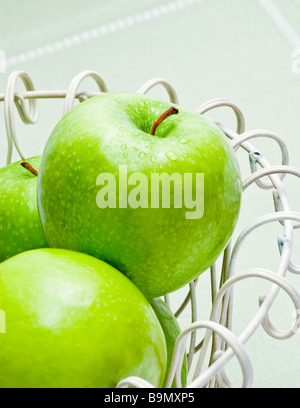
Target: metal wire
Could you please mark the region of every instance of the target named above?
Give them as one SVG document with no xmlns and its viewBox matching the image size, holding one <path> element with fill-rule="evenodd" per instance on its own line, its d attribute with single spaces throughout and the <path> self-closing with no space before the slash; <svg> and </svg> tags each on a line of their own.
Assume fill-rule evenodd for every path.
<svg viewBox="0 0 300 408">
<path fill-rule="evenodd" d="M 242 182 L 244 191 L 254 184 L 260 189 L 271 190 L 275 212 L 261 217 L 253 221 L 240 234 L 235 242 L 229 242 L 224 252 L 221 270 L 218 275 L 217 263 L 210 267 L 212 307 L 209 321 L 198 321 L 197 311 L 200 303 L 197 299 L 197 279 L 189 283 L 189 291 L 182 303 L 174 314 L 178 318 L 188 305 L 190 305 L 191 322 L 177 339 L 166 386 L 170 388 L 175 378 L 177 387 L 181 387 L 181 371 L 183 359 L 187 349 L 187 342 L 190 338 L 188 353 L 188 371 L 194 366 L 193 381 L 186 387 L 216 387 L 229 388 L 233 386 L 226 374 L 226 365 L 235 355 L 241 367 L 243 378 L 243 388 L 252 387 L 253 377 L 251 361 L 243 347 L 261 325 L 268 336 L 282 340 L 290 338 L 298 332 L 300 327 L 300 296 L 285 276 L 289 272 L 300 275 L 300 266 L 291 261 L 294 229 L 300 229 L 300 212 L 291 211 L 288 197 L 283 182 L 288 174 L 300 179 L 300 169 L 289 165 L 289 156 L 287 146 L 279 136 L 267 130 L 257 130 L 245 131 L 245 118 L 239 107 L 228 99 L 221 98 L 206 102 L 196 109 L 196 113 L 203 115 L 214 109 L 225 107 L 232 109 L 236 117 L 237 125 L 235 132 L 219 122 L 213 121 L 227 136 L 234 150 L 241 148 L 248 154 L 251 174 Z M 16 71 L 9 76 L 4 94 L 0 94 L 0 101 L 4 102 L 4 111 L 7 142 L 7 165 L 11 162 L 14 147 L 22 159 L 26 158 L 21 147 L 16 131 L 15 122 L 15 109 L 25 124 L 35 124 L 38 119 L 37 99 L 65 99 L 63 115 L 72 109 L 75 100 L 83 101 L 108 90 L 103 78 L 95 71 L 85 71 L 78 74 L 73 78 L 67 90 L 41 91 L 35 90 L 33 83 L 28 74 L 22 71 Z M 253 232 L 269 223 L 277 223 L 284 228 L 277 238 L 280 261 L 276 272 L 257 267 L 236 273 L 237 259 L 241 249 L 246 243 L 247 239 Z M 268 293 L 260 295 L 258 300 L 259 308 L 240 336 L 236 337 L 232 331 L 233 309 L 233 290 L 241 280 L 260 279 L 266 280 L 271 284 Z M 292 299 L 296 312 L 296 320 L 294 326 L 287 331 L 280 330 L 273 325 L 268 314 L 281 288 Z M 248 141 L 257 138 L 267 138 L 276 142 L 280 147 L 282 158 L 281 165 L 271 165 L 261 152 Z M 174 88 L 168 81 L 160 78 L 153 78 L 140 87 L 137 93 L 146 94 L 154 87 L 159 85 L 164 87 L 171 102 L 178 104 L 178 97 Z M 150 388 L 154 386 L 141 378 L 130 377 L 117 384 L 119 388 L 133 387 L 140 388 Z M 89 77 L 94 80 L 99 90 L 96 92 L 78 91 L 82 81 Z M 196 332 L 205 329 L 204 339 L 196 345 Z M 16 87 L 19 78 L 27 90 L 18 93 Z M 163 298 L 170 307 L 173 294 L 168 294 Z M 204 365 L 209 352 L 208 365 Z M 262 179 L 268 177 L 268 183 Z"/>
</svg>

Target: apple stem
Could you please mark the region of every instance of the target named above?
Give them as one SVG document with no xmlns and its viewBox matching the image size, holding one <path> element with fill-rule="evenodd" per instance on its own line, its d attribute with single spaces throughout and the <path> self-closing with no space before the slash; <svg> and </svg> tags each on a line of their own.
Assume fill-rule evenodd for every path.
<svg viewBox="0 0 300 408">
<path fill-rule="evenodd" d="M 180 113 L 179 112 L 179 110 L 177 108 L 173 107 L 171 107 L 158 118 L 153 125 L 150 131 L 150 132 L 151 135 L 155 135 L 156 130 L 159 125 L 167 118 L 172 115 Z"/>
<path fill-rule="evenodd" d="M 32 167 L 30 163 L 26 162 L 22 162 L 20 163 L 21 165 L 22 166 L 33 174 L 33 175 L 38 176 L 38 172 L 33 166 Z"/>
</svg>

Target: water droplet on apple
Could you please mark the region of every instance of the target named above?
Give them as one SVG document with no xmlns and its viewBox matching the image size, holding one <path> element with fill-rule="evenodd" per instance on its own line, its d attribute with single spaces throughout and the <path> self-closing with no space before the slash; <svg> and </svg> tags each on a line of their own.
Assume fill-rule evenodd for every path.
<svg viewBox="0 0 300 408">
<path fill-rule="evenodd" d="M 127 146 L 128 145 L 125 144 L 121 145 L 121 149 L 124 150 L 128 149 L 127 148 Z"/>
<path fill-rule="evenodd" d="M 176 154 L 172 152 L 168 152 L 166 155 L 170 160 L 175 161 L 177 160 L 177 156 Z"/>
<path fill-rule="evenodd" d="M 182 138 L 184 139 L 181 139 L 180 143 L 181 142 L 183 144 L 187 144 L 191 141 L 187 139 Z"/>
<path fill-rule="evenodd" d="M 128 157 L 128 153 L 123 153 L 123 157 L 125 158 Z"/>
<path fill-rule="evenodd" d="M 139 148 L 135 146 L 132 148 L 136 151 L 140 150 L 139 149 Z"/>
<path fill-rule="evenodd" d="M 144 158 L 148 155 L 144 152 L 140 152 L 138 156 L 140 158 Z"/>
<path fill-rule="evenodd" d="M 156 163 L 157 159 L 155 156 L 151 156 L 150 160 L 154 163 L 155 161 Z"/>
</svg>

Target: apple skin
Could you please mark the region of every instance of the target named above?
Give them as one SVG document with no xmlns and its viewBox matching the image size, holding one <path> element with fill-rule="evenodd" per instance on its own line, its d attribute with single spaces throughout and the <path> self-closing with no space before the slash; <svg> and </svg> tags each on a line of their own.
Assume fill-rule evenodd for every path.
<svg viewBox="0 0 300 408">
<path fill-rule="evenodd" d="M 167 348 L 167 365 L 165 377 L 163 383 L 163 387 L 165 386 L 171 365 L 176 341 L 181 331 L 180 325 L 171 310 L 163 300 L 159 298 L 155 298 L 150 300 L 150 304 L 155 312 L 163 330 L 165 336 Z M 181 373 L 181 379 L 182 387 L 185 388 L 187 383 L 187 357 L 185 353 L 183 361 Z M 172 384 L 172 388 L 176 388 L 175 377 Z"/>
<path fill-rule="evenodd" d="M 33 249 L 48 247 L 45 235 L 42 228 L 37 208 L 37 177 L 20 165 L 21 160 L 0 169 L 0 263 L 7 259 L 22 252 Z M 34 168 L 38 170 L 41 160 L 41 156 L 28 159 L 28 161 Z"/>
<path fill-rule="evenodd" d="M 158 388 L 164 379 L 166 363 L 166 346 L 163 332 L 155 313 L 147 300 L 132 282 L 123 274 L 104 262 L 85 254 L 59 249 L 42 249 L 22 253 L 0 264 L 0 308 L 6 312 L 6 334 L 0 335 L 0 363 L 1 369 L 0 388 L 114 388 L 120 380 L 132 375 L 142 377 Z"/>
<path fill-rule="evenodd" d="M 239 214 L 241 201 L 242 185 L 239 166 L 234 152 L 222 131 L 203 116 L 179 107 L 179 114 L 169 117 L 158 128 L 154 136 L 149 133 L 154 122 L 169 108 L 176 105 L 152 99 L 144 95 L 121 93 L 109 93 L 94 97 L 78 105 L 62 118 L 53 131 L 46 145 L 41 164 L 38 185 L 38 206 L 44 231 L 50 246 L 69 249 L 90 254 L 112 265 L 129 277 L 149 299 L 175 291 L 197 277 L 214 263 L 227 244 L 234 230 Z M 186 208 L 109 208 L 101 209 L 97 206 L 96 199 L 100 187 L 95 184 L 100 173 L 112 173 L 118 181 L 119 165 L 127 165 L 128 176 L 137 172 L 145 174 L 150 181 L 152 173 L 193 173 L 205 173 L 204 217 L 195 220 L 186 219 Z"/>
</svg>

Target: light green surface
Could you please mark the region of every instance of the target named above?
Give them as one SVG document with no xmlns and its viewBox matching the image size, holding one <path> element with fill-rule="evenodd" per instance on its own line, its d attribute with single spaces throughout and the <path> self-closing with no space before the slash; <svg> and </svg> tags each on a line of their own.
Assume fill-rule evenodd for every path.
<svg viewBox="0 0 300 408">
<path fill-rule="evenodd" d="M 39 57 L 35 50 L 35 59 L 8 65 L 8 73 L 16 69 L 26 70 L 32 78 L 37 89 L 66 89 L 74 74 L 87 69 L 96 70 L 104 77 L 110 91 L 135 91 L 147 80 L 154 77 L 163 77 L 173 84 L 183 106 L 193 109 L 209 99 L 220 97 L 228 97 L 238 104 L 245 114 L 247 129 L 262 128 L 272 130 L 282 137 L 289 148 L 291 164 L 299 167 L 300 131 L 299 113 L 300 75 L 292 72 L 294 43 L 289 42 L 257 0 L 212 0 L 175 2 L 174 12 L 170 7 L 159 9 L 159 13 L 142 14 L 142 23 L 125 18 L 171 3 L 163 1 L 146 0 L 74 1 L 0 0 L 0 48 L 4 49 L 10 62 L 21 60 L 19 55 L 35 49 L 62 42 L 63 50 Z M 289 340 L 280 342 L 270 338 L 260 328 L 246 346 L 253 365 L 255 387 L 300 387 L 300 334 Z M 262 228 L 248 239 L 237 264 L 237 270 L 258 266 L 276 270 L 279 259 L 276 238 L 283 229 L 277 225 Z M 63 101 L 41 101 L 40 106 L 40 120 L 37 126 L 25 126 L 18 120 L 17 130 L 23 147 L 28 156 L 40 154 L 50 132 L 62 114 Z M 234 332 L 240 334 L 257 309 L 259 296 L 270 286 L 255 279 L 238 284 L 235 294 Z M 271 193 L 258 191 L 254 186 L 246 192 L 239 224 L 235 237 L 251 221 L 259 216 L 273 211 Z M 276 302 L 271 314 L 274 323 L 283 329 L 290 328 L 293 322 L 291 301 L 283 294 Z M 292 29 L 300 36 L 300 2 L 296 0 L 273 0 Z M 199 319 L 208 319 L 210 302 L 209 273 L 199 280 Z M 280 163 L 279 149 L 271 142 L 257 141 L 257 145 L 272 163 Z M 289 176 L 286 183 L 294 210 L 299 210 L 300 192 L 298 180 Z M 3 107 L 0 103 L 1 114 L 0 129 L 0 164 L 4 165 L 5 151 L 5 131 L 3 123 Z M 232 113 L 225 109 L 209 115 L 235 127 Z M 230 379 L 239 386 L 241 376 L 236 364 L 232 364 L 229 371 Z M 90 30 L 104 25 L 108 33 L 91 40 Z M 239 157 L 244 176 L 249 173 L 247 155 L 240 151 Z M 296 230 L 293 262 L 300 263 L 299 252 L 300 238 Z M 88 31 L 90 39 L 75 46 L 77 36 Z M 300 278 L 289 274 L 288 278 L 300 292 Z M 168 98 L 162 88 L 149 92 L 154 96 Z M 1 74 L 0 79 L 0 93 L 4 91 L 7 75 Z M 81 88 L 97 89 L 88 79 Z M 64 47 L 66 37 L 70 39 L 72 46 Z M 120 18 L 126 28 L 120 29 Z M 179 294 L 175 303 L 179 303 Z"/>
</svg>

